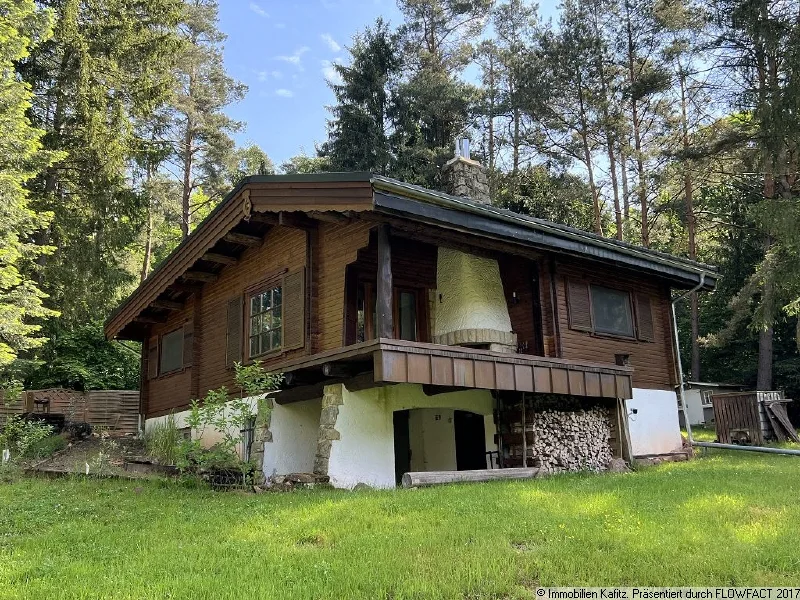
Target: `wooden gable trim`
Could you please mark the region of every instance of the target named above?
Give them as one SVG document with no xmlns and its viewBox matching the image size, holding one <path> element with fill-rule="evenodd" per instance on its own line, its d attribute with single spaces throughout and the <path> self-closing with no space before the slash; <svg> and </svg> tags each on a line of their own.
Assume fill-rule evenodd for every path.
<svg viewBox="0 0 800 600">
<path fill-rule="evenodd" d="M 119 307 L 107 320 L 104 328 L 107 339 L 113 338 L 164 292 L 171 285 L 208 252 L 243 219 L 259 213 L 332 211 L 336 212 L 372 210 L 373 204 L 372 188 L 369 179 L 355 175 L 352 180 L 342 177 L 299 178 L 291 181 L 272 181 L 257 177 L 246 179 L 234 189 L 197 229 L 173 251 L 170 255 Z"/>
</svg>

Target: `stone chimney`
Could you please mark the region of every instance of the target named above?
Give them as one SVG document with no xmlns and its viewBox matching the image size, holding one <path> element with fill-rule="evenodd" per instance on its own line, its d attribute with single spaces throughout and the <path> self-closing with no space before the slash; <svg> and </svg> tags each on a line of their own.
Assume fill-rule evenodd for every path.
<svg viewBox="0 0 800 600">
<path fill-rule="evenodd" d="M 446 184 L 446 191 L 452 195 L 465 197 L 482 204 L 492 204 L 489 192 L 488 177 L 486 170 L 479 162 L 471 159 L 468 139 L 461 139 L 456 142 L 455 156 L 446 163 L 443 168 L 443 173 Z"/>
</svg>

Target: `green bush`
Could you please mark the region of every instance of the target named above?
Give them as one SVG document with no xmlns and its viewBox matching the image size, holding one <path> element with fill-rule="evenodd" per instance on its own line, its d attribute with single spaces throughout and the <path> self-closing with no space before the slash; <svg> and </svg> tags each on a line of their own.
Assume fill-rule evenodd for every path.
<svg viewBox="0 0 800 600">
<path fill-rule="evenodd" d="M 48 457 L 67 447 L 67 442 L 65 438 L 60 435 L 52 435 L 31 445 L 26 451 L 24 457 L 39 459 Z"/>
<path fill-rule="evenodd" d="M 179 449 L 183 440 L 183 436 L 176 426 L 176 422 L 173 414 L 169 414 L 166 419 L 155 424 L 146 432 L 144 439 L 147 456 L 165 465 L 175 465 L 179 455 Z"/>
<path fill-rule="evenodd" d="M 10 415 L 7 420 L 0 435 L 0 449 L 9 451 L 11 462 L 26 455 L 30 449 L 52 434 L 52 426 L 33 420 L 27 420 L 20 415 Z"/>
</svg>

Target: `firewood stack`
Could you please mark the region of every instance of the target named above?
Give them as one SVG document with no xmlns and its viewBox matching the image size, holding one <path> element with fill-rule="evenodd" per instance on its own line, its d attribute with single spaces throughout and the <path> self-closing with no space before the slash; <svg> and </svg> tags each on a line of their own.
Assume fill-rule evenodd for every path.
<svg viewBox="0 0 800 600">
<path fill-rule="evenodd" d="M 609 440 L 611 436 L 610 412 L 607 408 L 596 407 L 572 411 L 559 411 L 549 410 L 528 413 L 526 421 L 527 467 L 538 467 L 551 472 L 588 470 L 595 471 L 605 470 L 613 458 Z M 521 463 L 521 444 L 512 449 L 512 455 L 519 453 L 518 458 Z M 518 428 L 518 435 L 521 442 L 521 432 Z"/>
</svg>

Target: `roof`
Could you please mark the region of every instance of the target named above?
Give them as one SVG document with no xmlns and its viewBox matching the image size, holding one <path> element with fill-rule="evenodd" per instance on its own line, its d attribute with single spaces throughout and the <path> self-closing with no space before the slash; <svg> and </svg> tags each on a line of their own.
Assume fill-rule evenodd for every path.
<svg viewBox="0 0 800 600">
<path fill-rule="evenodd" d="M 307 212 L 373 212 L 427 223 L 534 248 L 608 262 L 630 269 L 643 270 L 668 279 L 678 287 L 692 287 L 702 282 L 705 289 L 713 289 L 718 274 L 715 267 L 615 240 L 559 224 L 539 219 L 366 172 L 283 175 L 255 175 L 244 178 L 203 221 L 170 254 L 108 318 L 104 327 L 107 337 L 114 337 L 176 281 L 237 226 L 244 220 L 242 197 L 248 196 L 245 210 L 257 213 Z M 251 206 L 248 189 L 255 193 Z"/>
</svg>

